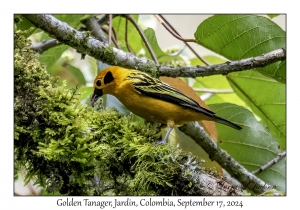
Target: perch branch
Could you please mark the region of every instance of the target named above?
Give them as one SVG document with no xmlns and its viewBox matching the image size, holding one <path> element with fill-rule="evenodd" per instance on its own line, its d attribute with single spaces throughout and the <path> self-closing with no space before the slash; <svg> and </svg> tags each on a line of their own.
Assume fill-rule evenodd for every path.
<svg viewBox="0 0 300 210">
<path fill-rule="evenodd" d="M 220 148 L 218 146 L 215 141 L 211 138 L 199 124 L 195 122 L 191 123 L 188 123 L 178 128 L 187 135 L 194 139 L 195 142 L 205 150 L 208 154 L 210 159 L 214 160 L 220 164 L 222 168 L 223 168 L 232 176 L 242 183 L 244 187 L 250 189 L 257 193 L 261 193 L 273 186 L 266 183 L 248 171 L 228 154 Z"/>
</svg>

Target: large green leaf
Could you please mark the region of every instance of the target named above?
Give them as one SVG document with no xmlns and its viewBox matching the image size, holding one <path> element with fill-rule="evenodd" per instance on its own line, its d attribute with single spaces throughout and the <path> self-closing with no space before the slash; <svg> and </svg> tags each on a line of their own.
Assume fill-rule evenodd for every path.
<svg viewBox="0 0 300 210">
<path fill-rule="evenodd" d="M 47 66 L 47 68 L 54 64 L 68 48 L 68 46 L 66 45 L 60 45 L 53 48 L 48 49 L 47 51 L 43 52 L 43 54 L 39 56 L 39 61 Z"/>
<path fill-rule="evenodd" d="M 276 24 L 268 18 L 256 15 L 214 15 L 201 23 L 198 27 L 194 35 L 197 42 L 198 43 L 231 60 L 238 60 L 243 58 L 247 58 L 260 55 L 286 46 L 286 33 Z M 278 81 L 285 83 L 286 79 L 286 69 L 284 64 L 280 61 L 266 67 L 256 69 L 260 72 Z"/>
<path fill-rule="evenodd" d="M 118 16 L 118 17 L 113 18 L 112 24 L 117 34 L 118 43 L 123 50 L 128 51 L 126 46 L 125 37 L 125 27 L 126 19 L 123 17 Z M 128 22 L 128 42 L 130 46 L 134 53 L 138 53 L 142 48 L 141 42 L 141 38 L 137 30 L 129 20 Z M 137 22 L 138 20 L 138 15 L 131 15 L 133 19 Z"/>
<path fill-rule="evenodd" d="M 267 16 L 271 19 L 275 18 L 276 17 L 280 15 L 278 14 L 268 14 Z"/>
<path fill-rule="evenodd" d="M 162 57 L 166 56 L 166 55 L 161 49 L 158 44 L 156 37 L 155 32 L 152 28 L 146 28 L 148 29 L 144 30 L 144 33 L 147 39 L 155 54 L 158 60 L 159 59 Z M 143 41 L 143 45 L 145 49 L 146 53 L 146 57 L 147 57 L 151 58 L 150 54 Z"/>
<path fill-rule="evenodd" d="M 261 118 L 262 122 L 267 125 L 268 128 L 272 134 L 278 141 L 282 149 L 286 149 L 286 85 L 278 82 L 257 72 L 253 71 L 244 71 L 229 74 L 227 78 L 235 92 L 240 98 L 246 102 L 246 103 L 259 118 Z"/>
<path fill-rule="evenodd" d="M 218 132 L 218 143 L 221 148 L 225 150 L 236 160 L 251 172 L 252 171 L 259 169 L 259 167 L 264 165 L 275 158 L 282 150 L 280 149 L 277 141 L 262 124 L 258 122 L 251 112 L 242 107 L 231 104 L 226 103 L 222 104 L 211 104 L 210 107 L 217 115 L 242 126 L 244 128 L 239 131 L 232 131 L 232 128 L 216 123 L 216 125 Z M 262 179 L 278 190 L 285 192 L 286 172 L 286 161 L 285 158 L 257 176 Z"/>
</svg>

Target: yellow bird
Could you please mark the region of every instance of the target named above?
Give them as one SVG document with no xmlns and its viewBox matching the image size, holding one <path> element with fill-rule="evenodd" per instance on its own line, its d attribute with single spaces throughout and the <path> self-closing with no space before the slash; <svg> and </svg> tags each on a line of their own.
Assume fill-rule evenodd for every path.
<svg viewBox="0 0 300 210">
<path fill-rule="evenodd" d="M 91 100 L 91 105 L 94 106 L 94 104 L 103 94 L 110 94 L 114 96 L 129 110 L 133 113 L 149 121 L 168 125 L 168 130 L 166 135 L 163 140 L 156 144 L 165 144 L 171 131 L 175 125 L 182 125 L 188 122 L 193 121 L 205 120 L 217 122 L 229 126 L 238 130 L 242 129 L 240 126 L 217 116 L 211 111 L 202 107 L 195 101 L 178 90 L 165 83 L 158 79 L 152 77 L 147 74 L 137 70 L 131 70 L 115 66 L 111 66 L 101 71 L 94 80 L 94 91 Z"/>
</svg>

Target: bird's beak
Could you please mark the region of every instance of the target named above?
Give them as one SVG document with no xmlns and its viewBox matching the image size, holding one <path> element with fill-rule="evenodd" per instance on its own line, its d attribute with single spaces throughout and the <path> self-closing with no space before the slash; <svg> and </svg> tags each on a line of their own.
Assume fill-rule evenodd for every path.
<svg viewBox="0 0 300 210">
<path fill-rule="evenodd" d="M 94 103 L 103 95 L 103 93 L 102 89 L 97 89 L 95 88 L 91 98 L 91 106 L 94 107 Z"/>
</svg>

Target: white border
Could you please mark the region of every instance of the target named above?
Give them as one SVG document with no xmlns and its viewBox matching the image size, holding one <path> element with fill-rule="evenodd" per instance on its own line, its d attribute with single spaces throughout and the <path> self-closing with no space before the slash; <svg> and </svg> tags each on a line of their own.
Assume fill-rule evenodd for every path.
<svg viewBox="0 0 300 210">
<path fill-rule="evenodd" d="M 287 46 L 288 52 L 287 67 L 287 87 L 288 91 L 287 95 L 288 107 L 287 112 L 288 126 L 287 130 L 288 166 L 287 193 L 286 197 L 210 197 L 205 199 L 213 201 L 221 200 L 226 201 L 242 200 L 244 205 L 242 209 L 265 208 L 276 207 L 281 208 L 285 206 L 295 206 L 298 198 L 296 189 L 299 185 L 299 181 L 295 178 L 299 173 L 299 157 L 295 156 L 299 151 L 299 138 L 295 131 L 299 130 L 298 126 L 299 106 L 298 104 L 299 92 L 298 86 L 300 77 L 299 72 L 299 54 L 299 19 L 298 6 L 290 1 L 281 2 L 276 0 L 252 1 L 242 1 L 238 0 L 232 1 L 159 1 L 155 0 L 147 2 L 145 1 L 123 1 L 119 0 L 109 1 L 58 1 L 54 0 L 45 2 L 37 1 L 25 1 L 1 2 L 1 38 L 2 42 L 1 46 L 1 75 L 0 85 L 1 107 L 0 111 L 1 121 L 1 144 L 0 149 L 1 159 L 1 207 L 12 209 L 16 207 L 35 209 L 62 209 L 57 206 L 57 200 L 61 197 L 14 197 L 13 194 L 13 81 L 13 13 L 67 13 L 107 13 L 169 13 L 173 14 L 180 13 L 192 13 L 196 14 L 203 13 L 266 13 L 274 14 L 279 13 L 287 13 Z M 115 197 L 86 197 L 87 199 L 102 200 L 116 199 Z M 202 197 L 180 197 L 186 199 L 202 199 Z M 138 202 L 145 197 L 130 197 Z M 179 197 L 168 197 L 172 201 L 176 202 Z M 194 209 L 205 208 L 203 207 L 189 207 Z M 165 209 L 175 209 L 172 207 L 162 207 Z M 85 197 L 77 197 L 73 199 L 84 199 Z"/>
</svg>

